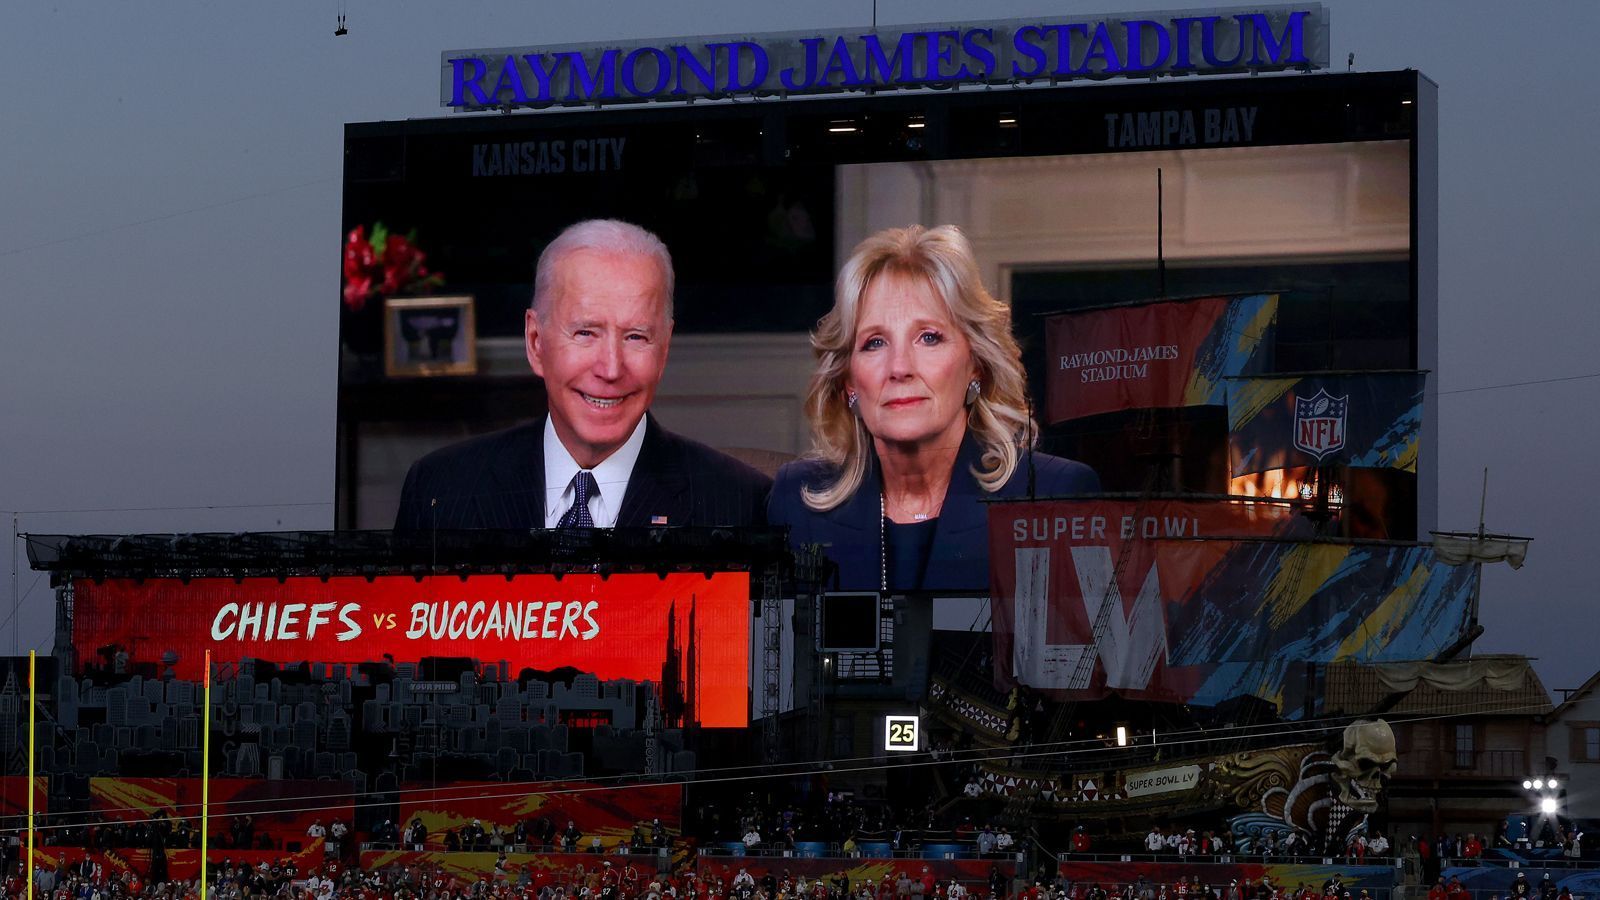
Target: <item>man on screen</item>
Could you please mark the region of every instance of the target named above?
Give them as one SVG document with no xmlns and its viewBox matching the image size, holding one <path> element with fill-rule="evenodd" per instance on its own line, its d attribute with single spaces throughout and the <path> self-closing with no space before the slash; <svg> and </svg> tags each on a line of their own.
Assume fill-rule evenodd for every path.
<svg viewBox="0 0 1600 900">
<path fill-rule="evenodd" d="M 617 220 L 588 220 L 566 228 L 543 252 L 538 261 L 532 305 L 525 315 L 525 349 L 532 371 L 544 380 L 550 412 L 546 418 L 438 450 L 415 463 L 406 477 L 396 523 L 397 530 L 762 524 L 771 480 L 737 460 L 663 429 L 647 412 L 665 368 L 673 324 L 673 267 L 667 248 L 652 232 Z"/>
</svg>

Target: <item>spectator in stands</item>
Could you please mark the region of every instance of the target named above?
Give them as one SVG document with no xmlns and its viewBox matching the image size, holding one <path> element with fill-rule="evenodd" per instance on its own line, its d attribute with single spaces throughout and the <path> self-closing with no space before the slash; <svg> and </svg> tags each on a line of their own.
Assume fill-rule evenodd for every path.
<svg viewBox="0 0 1600 900">
<path fill-rule="evenodd" d="M 306 831 L 307 838 L 314 842 L 315 841 L 326 837 L 326 829 L 318 817 Z"/>
<path fill-rule="evenodd" d="M 348 834 L 348 828 L 342 820 L 335 819 L 329 827 L 328 839 L 325 849 L 327 855 L 337 858 L 341 856 L 345 846 L 345 842 Z"/>
<path fill-rule="evenodd" d="M 854 834 L 850 834 L 844 842 L 841 849 L 845 856 L 854 858 L 859 856 L 859 851 Z"/>
<path fill-rule="evenodd" d="M 1145 848 L 1149 853 L 1156 854 L 1162 852 L 1165 848 L 1165 839 L 1160 825 L 1152 825 L 1150 832 L 1146 835 L 1145 842 Z"/>
<path fill-rule="evenodd" d="M 1449 834 L 1438 834 L 1434 842 L 1435 852 L 1443 869 L 1452 866 L 1452 860 L 1458 855 L 1456 846 Z"/>
<path fill-rule="evenodd" d="M 386 819 L 378 828 L 374 830 L 373 837 L 374 843 L 380 845 L 380 849 L 398 849 L 400 838 L 398 827 L 390 820 Z"/>
<path fill-rule="evenodd" d="M 1009 895 L 1006 889 L 1006 878 L 999 868 L 998 864 L 993 864 L 988 879 L 991 897 L 1001 900 Z"/>
<path fill-rule="evenodd" d="M 592 854 L 602 854 L 604 850 L 602 838 L 598 835 L 594 835 L 591 839 L 588 852 Z"/>
<path fill-rule="evenodd" d="M 1075 827 L 1070 840 L 1070 849 L 1073 854 L 1087 854 L 1091 852 L 1091 840 L 1084 826 L 1080 824 Z"/>
<path fill-rule="evenodd" d="M 742 839 L 747 851 L 753 851 L 759 848 L 762 841 L 761 835 L 753 823 L 751 824 L 744 833 Z"/>
<path fill-rule="evenodd" d="M 582 837 L 582 832 L 576 826 L 574 821 L 570 820 L 562 833 L 562 845 L 564 852 L 572 853 L 577 851 L 579 842 Z"/>
<path fill-rule="evenodd" d="M 1014 851 L 1014 839 L 1008 829 L 1002 828 L 995 837 L 995 850 L 1000 853 L 1004 854 L 1008 854 Z"/>
<path fill-rule="evenodd" d="M 1391 848 L 1388 840 L 1382 832 L 1378 832 L 1369 839 L 1367 848 L 1370 855 L 1381 858 L 1388 856 Z"/>
<path fill-rule="evenodd" d="M 977 836 L 976 841 L 977 849 L 981 857 L 990 855 L 995 852 L 996 846 L 996 836 L 987 822 Z"/>
<path fill-rule="evenodd" d="M 1475 866 L 1480 864 L 1484 846 L 1475 833 L 1468 833 L 1461 847 L 1462 865 Z"/>
</svg>

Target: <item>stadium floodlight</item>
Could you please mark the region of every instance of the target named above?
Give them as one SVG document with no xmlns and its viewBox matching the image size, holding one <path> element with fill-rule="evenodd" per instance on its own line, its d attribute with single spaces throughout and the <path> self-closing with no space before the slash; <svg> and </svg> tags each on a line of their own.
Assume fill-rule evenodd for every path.
<svg viewBox="0 0 1600 900">
<path fill-rule="evenodd" d="M 1546 788 L 1550 790 L 1554 790 L 1558 789 L 1558 783 L 1556 779 L 1552 778 L 1546 780 Z"/>
<path fill-rule="evenodd" d="M 1540 810 L 1543 814 L 1550 815 L 1554 815 L 1558 810 L 1558 801 L 1552 797 L 1545 797 L 1540 802 Z"/>
<path fill-rule="evenodd" d="M 1539 778 L 1535 778 L 1533 781 L 1533 788 L 1536 790 L 1541 790 L 1545 787 L 1543 779 Z"/>
<path fill-rule="evenodd" d="M 1126 726 L 1118 725 L 1116 728 L 1116 745 L 1119 747 L 1126 747 L 1128 744 L 1128 731 Z"/>
<path fill-rule="evenodd" d="M 1533 782 L 1525 778 L 1522 783 L 1522 787 L 1526 790 L 1531 790 L 1533 787 Z"/>
</svg>

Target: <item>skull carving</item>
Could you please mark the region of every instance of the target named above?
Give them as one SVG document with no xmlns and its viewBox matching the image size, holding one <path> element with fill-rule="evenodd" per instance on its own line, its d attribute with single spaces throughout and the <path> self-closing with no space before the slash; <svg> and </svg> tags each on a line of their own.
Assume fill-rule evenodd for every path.
<svg viewBox="0 0 1600 900">
<path fill-rule="evenodd" d="M 1395 739 L 1389 724 L 1382 720 L 1358 720 L 1344 729 L 1342 748 L 1331 757 L 1336 769 L 1332 776 L 1338 787 L 1340 801 L 1356 810 L 1369 813 L 1377 809 L 1379 796 L 1398 765 Z"/>
</svg>

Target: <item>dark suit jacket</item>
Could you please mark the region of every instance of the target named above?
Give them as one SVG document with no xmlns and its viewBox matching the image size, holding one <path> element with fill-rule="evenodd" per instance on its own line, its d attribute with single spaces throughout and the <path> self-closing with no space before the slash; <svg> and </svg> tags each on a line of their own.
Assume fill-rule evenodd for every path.
<svg viewBox="0 0 1600 900">
<path fill-rule="evenodd" d="M 397 531 L 440 529 L 543 529 L 545 493 L 543 452 L 544 418 L 506 430 L 474 438 L 430 453 L 412 466 L 405 481 L 395 525 Z M 668 526 L 732 526 L 765 524 L 765 506 L 771 482 L 765 475 L 725 454 L 662 429 L 653 417 L 648 417 L 644 439 L 623 498 L 617 522 L 619 527 L 651 526 L 654 517 L 664 517 Z"/>
<path fill-rule="evenodd" d="M 859 489 L 846 502 L 828 512 L 816 512 L 805 505 L 801 495 L 802 486 L 822 487 L 837 477 L 831 466 L 815 460 L 799 460 L 779 469 L 768 508 L 768 520 L 775 526 L 789 526 L 791 547 L 825 543 L 827 556 L 839 565 L 841 588 L 849 590 L 878 590 L 881 578 L 880 503 L 883 483 L 876 462 L 870 465 Z M 982 449 L 970 433 L 961 446 L 936 528 L 922 588 L 987 594 L 989 583 L 989 544 L 985 498 L 1018 498 L 1028 495 L 1028 458 L 1025 454 L 1012 477 L 995 493 L 987 494 L 970 471 L 981 461 Z M 1033 456 L 1036 496 L 1057 496 L 1099 492 L 1099 476 L 1085 464 L 1036 452 Z"/>
</svg>

